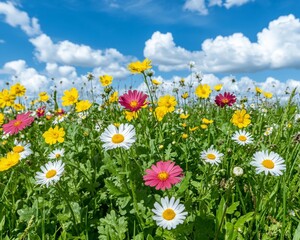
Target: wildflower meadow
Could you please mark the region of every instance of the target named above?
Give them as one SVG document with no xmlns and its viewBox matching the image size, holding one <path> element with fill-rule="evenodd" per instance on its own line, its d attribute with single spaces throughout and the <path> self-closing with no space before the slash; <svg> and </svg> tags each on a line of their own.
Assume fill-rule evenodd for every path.
<svg viewBox="0 0 300 240">
<path fill-rule="evenodd" d="M 288 100 L 283 102 L 273 93 L 255 86 L 248 96 L 240 96 L 238 92 L 223 91 L 223 85 L 211 85 L 202 83 L 201 77 L 197 76 L 198 86 L 192 87 L 183 78 L 178 82 L 171 93 L 160 91 L 163 83 L 154 78 L 151 61 L 146 59 L 128 64 L 128 69 L 140 82 L 144 82 L 145 92 L 131 87 L 122 93 L 113 87 L 114 76 L 100 76 L 86 75 L 90 84 L 86 86 L 86 96 L 75 87 L 62 91 L 41 92 L 28 102 L 25 88 L 19 82 L 0 91 L 0 120 L 2 135 L 0 143 L 0 240 L 18 239 L 43 240 L 47 239 L 154 240 L 217 240 L 254 239 L 269 240 L 300 239 L 300 187 L 299 182 L 300 168 L 300 118 L 299 89 L 293 89 L 288 93 Z M 102 91 L 94 91 L 95 84 L 101 87 Z"/>
</svg>

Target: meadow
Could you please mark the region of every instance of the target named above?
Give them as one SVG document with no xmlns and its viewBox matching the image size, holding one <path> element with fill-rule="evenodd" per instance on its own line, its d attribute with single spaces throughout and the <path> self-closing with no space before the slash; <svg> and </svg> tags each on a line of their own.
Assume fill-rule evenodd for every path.
<svg viewBox="0 0 300 240">
<path fill-rule="evenodd" d="M 0 168 L 0 240 L 19 239 L 43 239 L 158 240 L 260 239 L 265 240 L 300 239 L 300 190 L 299 186 L 300 164 L 300 111 L 297 97 L 299 90 L 295 89 L 288 93 L 288 101 L 283 103 L 275 99 L 272 93 L 255 86 L 247 98 L 236 93 L 223 92 L 222 84 L 214 86 L 203 84 L 200 77 L 196 88 L 190 88 L 183 78 L 174 88 L 173 94 L 157 94 L 162 84 L 154 78 L 149 59 L 128 64 L 128 70 L 144 81 L 147 88 L 145 92 L 132 89 L 121 95 L 112 87 L 113 76 L 95 76 L 87 74 L 91 88 L 87 87 L 89 97 L 83 97 L 75 86 L 64 91 L 62 97 L 57 98 L 57 91 L 39 93 L 30 104 L 26 104 L 26 89 L 19 82 L 0 91 L 0 122 L 2 129 Z M 101 92 L 92 91 L 95 84 L 103 87 Z"/>
</svg>

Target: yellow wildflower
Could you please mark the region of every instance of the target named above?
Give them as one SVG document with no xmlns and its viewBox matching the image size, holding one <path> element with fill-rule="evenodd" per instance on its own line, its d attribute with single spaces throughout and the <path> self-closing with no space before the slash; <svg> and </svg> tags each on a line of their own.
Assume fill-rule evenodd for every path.
<svg viewBox="0 0 300 240">
<path fill-rule="evenodd" d="M 182 134 L 182 138 L 184 139 L 188 138 L 188 134 Z"/>
<path fill-rule="evenodd" d="M 160 106 L 159 108 L 158 106 L 155 110 L 155 115 L 158 121 L 161 121 L 168 112 L 168 108 L 167 108 L 164 106 Z"/>
<path fill-rule="evenodd" d="M 113 123 L 114 126 L 118 128 L 120 125 L 120 123 Z"/>
<path fill-rule="evenodd" d="M 118 91 L 114 91 L 116 92 L 113 92 L 109 98 L 109 102 L 112 103 L 119 101 L 118 100 Z"/>
<path fill-rule="evenodd" d="M 19 83 L 16 84 L 11 86 L 10 90 L 12 94 L 16 95 L 17 96 L 24 96 L 26 91 L 26 88 L 22 85 Z"/>
<path fill-rule="evenodd" d="M 223 85 L 224 84 L 217 84 L 219 85 L 215 85 L 214 88 L 216 91 L 220 91 L 222 89 Z"/>
<path fill-rule="evenodd" d="M 132 121 L 134 119 L 138 118 L 138 112 L 125 111 L 125 117 L 127 121 Z"/>
<path fill-rule="evenodd" d="M 113 78 L 112 76 L 108 75 L 102 75 L 104 76 L 100 76 L 99 79 L 99 80 L 103 87 L 109 86 L 112 82 Z"/>
<path fill-rule="evenodd" d="M 44 133 L 43 136 L 45 140 L 45 142 L 51 145 L 54 144 L 58 142 L 60 143 L 64 142 L 64 140 L 65 132 L 63 128 L 58 128 L 58 126 L 57 125 L 54 129 L 51 127 L 50 126 L 49 130 Z"/>
<path fill-rule="evenodd" d="M 69 90 L 65 90 L 64 92 L 64 96 L 62 98 L 62 106 L 67 106 L 75 104 L 78 100 L 79 95 L 77 90 L 76 88 L 72 88 Z"/>
<path fill-rule="evenodd" d="M 162 83 L 158 81 L 159 80 L 153 79 L 152 82 L 154 85 L 160 85 Z"/>
<path fill-rule="evenodd" d="M 131 73 L 135 74 L 137 73 L 141 73 L 148 69 L 152 68 L 151 64 L 151 60 L 150 60 L 146 58 L 146 59 L 143 60 L 143 62 L 137 61 L 138 62 L 133 62 L 128 65 L 128 69 L 129 69 Z"/>
<path fill-rule="evenodd" d="M 206 118 L 202 118 L 202 123 L 205 124 L 209 124 L 213 123 L 213 120 L 210 120 Z"/>
<path fill-rule="evenodd" d="M 21 104 L 14 104 L 13 107 L 16 111 L 20 111 L 25 109 L 25 106 Z"/>
<path fill-rule="evenodd" d="M 180 118 L 182 119 L 186 119 L 191 115 L 187 114 L 180 114 Z"/>
<path fill-rule="evenodd" d="M 173 112 L 175 109 L 175 107 L 177 104 L 176 98 L 174 96 L 166 95 L 161 97 L 158 100 L 158 106 L 161 107 L 165 107 L 167 110 L 167 112 Z"/>
<path fill-rule="evenodd" d="M 189 131 L 193 132 L 194 131 L 198 129 L 199 127 L 197 125 L 196 127 L 190 128 L 189 127 Z"/>
<path fill-rule="evenodd" d="M 76 112 L 80 112 L 88 110 L 91 106 L 93 104 L 88 100 L 82 100 L 76 103 Z"/>
<path fill-rule="evenodd" d="M 186 99 L 190 96 L 189 95 L 188 92 L 184 92 L 181 96 L 181 98 Z"/>
<path fill-rule="evenodd" d="M 0 108 L 5 108 L 7 105 L 8 107 L 13 105 L 16 98 L 16 95 L 12 93 L 8 90 L 7 89 L 3 89 L 0 93 Z"/>
<path fill-rule="evenodd" d="M 19 163 L 20 158 L 20 154 L 19 153 L 9 152 L 6 157 L 2 157 L 0 160 L 0 171 L 5 171 Z"/>
<path fill-rule="evenodd" d="M 3 124 L 5 119 L 5 115 L 1 113 L 0 114 L 0 125 L 2 125 Z"/>
<path fill-rule="evenodd" d="M 204 84 L 204 85 L 201 84 L 196 88 L 195 93 L 199 98 L 207 99 L 212 91 L 209 85 L 208 84 Z"/>
<path fill-rule="evenodd" d="M 269 92 L 263 92 L 263 95 L 267 98 L 272 98 L 273 94 Z"/>
<path fill-rule="evenodd" d="M 255 89 L 256 93 L 260 94 L 264 91 L 258 87 L 255 87 Z"/>
<path fill-rule="evenodd" d="M 48 92 L 41 92 L 39 93 L 39 97 L 38 101 L 43 102 L 47 102 L 48 101 L 50 97 L 47 93 Z"/>
<path fill-rule="evenodd" d="M 243 110 L 236 110 L 233 115 L 231 119 L 231 122 L 236 126 L 239 128 L 243 128 L 248 126 L 251 122 L 250 117 L 249 113 L 248 115 L 245 109 L 241 109 Z"/>
<path fill-rule="evenodd" d="M 205 124 L 201 124 L 200 127 L 203 129 L 207 129 L 208 127 L 209 126 Z"/>
</svg>

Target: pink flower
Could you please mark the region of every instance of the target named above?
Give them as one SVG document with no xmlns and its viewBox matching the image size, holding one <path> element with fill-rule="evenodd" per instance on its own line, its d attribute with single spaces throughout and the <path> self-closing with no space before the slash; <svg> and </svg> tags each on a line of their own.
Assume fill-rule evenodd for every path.
<svg viewBox="0 0 300 240">
<path fill-rule="evenodd" d="M 145 185 L 153 187 L 155 186 L 156 190 L 163 190 L 171 188 L 171 186 L 180 182 L 182 178 L 183 174 L 182 175 L 183 170 L 173 162 L 169 160 L 165 162 L 161 161 L 157 162 L 156 165 L 151 165 L 151 169 L 147 169 L 146 172 L 147 173 L 143 178 L 145 182 Z"/>
<path fill-rule="evenodd" d="M 126 93 L 119 97 L 119 102 L 122 106 L 131 111 L 137 111 L 142 108 L 145 104 L 145 101 L 148 96 L 148 95 L 136 90 L 132 91 L 133 90 L 129 90 L 128 93 Z"/>
<path fill-rule="evenodd" d="M 216 96 L 215 101 L 215 102 L 218 106 L 223 107 L 226 105 L 231 106 L 236 102 L 236 96 L 233 94 L 225 92 L 224 95 L 220 94 Z"/>
<path fill-rule="evenodd" d="M 5 134 L 9 134 L 11 135 L 16 134 L 20 131 L 27 127 L 27 126 L 31 125 L 34 120 L 34 117 L 30 116 L 31 112 L 27 112 L 27 113 L 18 114 L 16 118 L 16 119 L 10 121 L 2 126 Z"/>
</svg>

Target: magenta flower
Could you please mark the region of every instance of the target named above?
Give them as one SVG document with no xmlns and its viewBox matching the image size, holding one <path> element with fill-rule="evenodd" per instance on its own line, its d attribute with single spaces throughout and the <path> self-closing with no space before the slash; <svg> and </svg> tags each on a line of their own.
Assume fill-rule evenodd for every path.
<svg viewBox="0 0 300 240">
<path fill-rule="evenodd" d="M 18 132 L 31 125 L 34 120 L 34 117 L 30 116 L 31 114 L 31 112 L 27 112 L 27 113 L 18 114 L 16 118 L 16 119 L 10 121 L 2 126 L 5 134 L 11 134 L 9 135 L 17 134 Z"/>
<path fill-rule="evenodd" d="M 124 107 L 129 110 L 133 112 L 137 111 L 143 107 L 145 105 L 145 101 L 148 96 L 148 95 L 143 93 L 143 92 L 135 90 L 134 91 L 130 90 L 126 93 L 119 97 L 119 103 Z"/>
<path fill-rule="evenodd" d="M 36 113 L 39 118 L 44 116 L 45 114 L 45 112 L 46 106 L 43 106 L 39 108 L 36 110 Z"/>
<path fill-rule="evenodd" d="M 227 106 L 225 105 L 232 106 L 236 101 L 236 96 L 233 94 L 225 92 L 224 95 L 220 94 L 216 96 L 215 101 L 215 102 L 218 106 L 222 107 Z"/>
<path fill-rule="evenodd" d="M 143 178 L 145 182 L 145 185 L 153 187 L 155 186 L 156 190 L 163 190 L 171 188 L 171 186 L 180 182 L 183 176 L 182 171 L 183 173 L 183 170 L 173 162 L 169 160 L 165 162 L 161 161 L 157 162 L 156 165 L 151 165 L 151 169 L 147 169 L 146 172 L 147 173 Z"/>
</svg>

